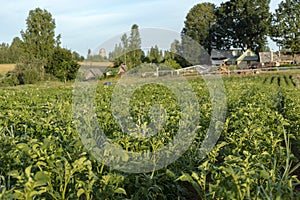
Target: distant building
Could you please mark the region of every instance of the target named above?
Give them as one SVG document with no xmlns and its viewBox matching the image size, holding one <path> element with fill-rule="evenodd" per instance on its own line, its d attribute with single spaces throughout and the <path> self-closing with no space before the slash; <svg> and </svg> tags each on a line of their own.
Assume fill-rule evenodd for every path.
<svg viewBox="0 0 300 200">
<path fill-rule="evenodd" d="M 300 54 L 296 54 L 292 55 L 291 53 L 285 52 L 275 52 L 269 51 L 271 52 L 260 52 L 259 54 L 260 58 L 260 62 L 262 63 L 266 63 L 275 62 L 281 64 L 281 65 L 286 64 L 299 64 L 300 62 Z"/>
<path fill-rule="evenodd" d="M 127 72 L 128 71 L 128 67 L 124 64 L 121 64 L 119 67 L 119 69 L 118 74 L 121 75 Z"/>
<path fill-rule="evenodd" d="M 100 78 L 103 74 L 101 70 L 96 68 L 91 68 L 87 70 L 84 74 L 84 80 L 86 81 L 94 79 Z"/>
<path fill-rule="evenodd" d="M 215 66 L 221 66 L 225 64 L 224 62 L 228 59 L 236 56 L 240 56 L 242 53 L 242 51 L 240 50 L 217 50 L 213 49 L 211 52 L 211 57 L 212 65 Z"/>
<path fill-rule="evenodd" d="M 225 64 L 228 65 L 234 65 L 239 67 L 243 69 L 251 67 L 251 65 L 256 64 L 258 63 L 259 59 L 258 55 L 257 55 L 252 51 L 249 49 L 240 55 L 237 55 L 232 57 L 225 60 Z"/>
</svg>

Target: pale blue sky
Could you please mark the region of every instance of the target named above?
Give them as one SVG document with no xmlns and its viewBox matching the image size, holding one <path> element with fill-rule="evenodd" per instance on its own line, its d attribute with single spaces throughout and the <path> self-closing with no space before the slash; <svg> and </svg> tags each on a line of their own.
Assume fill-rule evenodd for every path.
<svg viewBox="0 0 300 200">
<path fill-rule="evenodd" d="M 157 28 L 171 30 L 178 33 L 182 30 L 186 14 L 196 4 L 204 2 L 212 2 L 219 6 L 221 0 L 214 1 L 190 0 L 141 0 L 137 1 L 131 0 L 80 0 L 26 0 L 22 1 L 18 0 L 1 0 L 0 15 L 0 42 L 11 43 L 13 38 L 20 35 L 20 31 L 26 28 L 25 21 L 28 15 L 29 11 L 38 7 L 48 10 L 52 15 L 56 22 L 56 34 L 62 34 L 62 45 L 70 49 L 78 52 L 82 55 L 86 56 L 88 49 L 96 49 L 99 45 L 112 38 L 130 30 L 132 24 L 138 24 L 141 29 L 146 28 Z M 271 11 L 276 8 L 280 0 L 271 0 Z"/>
</svg>

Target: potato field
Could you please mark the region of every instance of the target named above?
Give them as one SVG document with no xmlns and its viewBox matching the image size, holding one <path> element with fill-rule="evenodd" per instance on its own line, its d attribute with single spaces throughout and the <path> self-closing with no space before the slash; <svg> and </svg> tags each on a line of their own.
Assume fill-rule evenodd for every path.
<svg viewBox="0 0 300 200">
<path fill-rule="evenodd" d="M 97 121 L 101 129 L 110 142 L 127 152 L 142 152 L 146 153 L 158 151 L 173 141 L 184 125 L 182 133 L 186 135 L 182 144 L 190 139 L 189 131 L 195 131 L 195 136 L 182 155 L 162 168 L 150 170 L 146 172 L 132 173 L 133 169 L 126 171 L 121 166 L 117 169 L 100 161 L 95 154 L 97 148 L 88 148 L 86 142 L 96 143 L 90 146 L 100 146 L 96 139 L 82 139 L 89 136 L 78 132 L 93 130 L 91 123 L 87 118 L 74 119 L 74 102 L 73 83 L 45 84 L 0 88 L 0 199 L 53 199 L 57 200 L 76 199 L 165 199 L 169 200 L 182 199 L 277 199 L 300 199 L 300 169 L 298 164 L 300 160 L 300 87 L 297 81 L 298 71 L 292 72 L 249 75 L 223 76 L 222 78 L 226 93 L 223 102 L 226 108 L 223 122 L 212 124 L 213 108 L 217 117 L 218 105 L 213 105 L 213 97 L 204 79 L 200 77 L 187 79 L 196 97 L 197 109 L 184 107 L 186 113 L 196 113 L 198 116 L 184 116 L 182 106 L 175 94 L 169 89 L 160 84 L 150 83 L 137 88 L 127 100 L 128 105 L 120 101 L 111 106 L 115 88 L 127 87 L 119 84 L 104 85 L 104 81 L 100 81 L 96 89 L 94 105 Z M 200 149 L 211 125 L 220 126 L 221 131 L 216 143 L 203 157 Z M 124 152 L 121 157 L 111 157 L 107 159 L 113 161 L 119 159 L 122 164 L 133 160 Z M 150 116 L 148 111 L 154 107 L 165 111 Z M 162 157 L 167 163 L 173 152 L 167 152 Z M 150 164 L 140 162 L 134 167 L 140 169 Z M 130 126 L 124 128 L 121 124 L 131 119 Z M 151 129 L 144 128 L 151 123 L 154 124 Z M 182 118 L 186 118 L 185 124 L 182 123 Z M 78 111 L 85 112 L 81 106 Z M 132 134 L 125 134 L 124 129 Z M 194 124 L 195 118 L 200 119 Z M 163 113 L 164 119 L 159 119 Z M 111 111 L 119 106 L 115 112 Z M 138 136 L 139 132 L 145 135 Z M 185 91 L 181 91 L 183 96 Z"/>
</svg>

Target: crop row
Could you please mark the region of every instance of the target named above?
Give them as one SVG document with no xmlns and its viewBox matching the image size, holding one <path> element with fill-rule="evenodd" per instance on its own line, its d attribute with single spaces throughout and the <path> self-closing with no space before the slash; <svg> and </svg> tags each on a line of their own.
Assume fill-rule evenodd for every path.
<svg viewBox="0 0 300 200">
<path fill-rule="evenodd" d="M 181 127 L 195 127 L 195 137 L 182 155 L 168 166 L 145 173 L 128 173 L 117 170 L 100 162 L 93 152 L 96 152 L 94 146 L 100 147 L 103 141 L 96 136 L 90 137 L 88 133 L 95 127 L 84 114 L 80 119 L 74 119 L 72 104 L 74 99 L 72 88 L 67 86 L 45 87 L 30 86 L 26 87 L 4 88 L 0 90 L 0 199 L 277 199 L 292 199 L 299 198 L 299 172 L 297 164 L 300 158 L 300 109 L 299 88 L 286 84 L 280 86 L 264 83 L 265 75 L 253 75 L 255 76 L 223 78 L 227 97 L 223 101 L 227 108 L 225 121 L 213 125 L 222 124 L 222 132 L 214 148 L 202 159 L 201 147 L 214 117 L 212 112 L 219 109 L 218 105 L 214 105 L 205 82 L 200 78 L 189 81 L 197 100 L 197 111 L 182 102 L 178 103 L 178 98 L 174 92 L 160 84 L 147 84 L 136 89 L 133 94 L 125 99 L 119 96 L 116 101 L 112 98 L 117 86 L 114 85 L 107 87 L 99 85 L 96 90 L 94 106 L 97 122 L 107 140 L 127 152 L 120 157 L 110 157 L 108 161 L 124 163 L 131 161 L 130 152 L 143 153 L 155 152 L 173 141 Z M 191 118 L 182 124 L 186 108 Z M 165 153 L 163 159 L 172 159 L 172 154 Z M 187 91 L 181 91 L 182 97 L 187 96 Z M 128 102 L 129 107 L 124 106 L 123 100 Z M 143 168 L 143 162 L 136 166 Z M 82 141 L 83 136 L 89 139 Z M 186 138 L 190 136 L 187 130 Z M 118 86 L 122 90 L 124 86 Z M 84 130 L 86 134 L 80 134 Z M 91 145 L 87 146 L 88 141 Z"/>
</svg>

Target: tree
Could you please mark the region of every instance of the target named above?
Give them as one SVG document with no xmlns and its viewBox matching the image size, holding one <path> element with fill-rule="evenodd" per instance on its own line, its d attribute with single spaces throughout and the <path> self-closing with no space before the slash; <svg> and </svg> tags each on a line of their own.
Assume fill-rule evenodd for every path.
<svg viewBox="0 0 300 200">
<path fill-rule="evenodd" d="M 52 67 L 47 68 L 46 72 L 53 75 L 60 80 L 65 82 L 76 78 L 76 75 L 79 68 L 80 67 L 78 63 L 73 59 L 71 51 L 67 49 L 59 47 L 56 47 L 52 56 L 52 58 L 49 64 Z"/>
<path fill-rule="evenodd" d="M 4 43 L 0 44 L 0 63 L 4 63 L 8 64 L 9 63 L 17 63 L 20 59 L 23 54 L 22 43 L 21 39 L 19 37 L 15 37 L 12 42 L 11 45 Z"/>
<path fill-rule="evenodd" d="M 121 38 L 122 46 L 122 52 L 123 50 L 122 54 L 122 58 L 121 59 L 124 64 L 127 65 L 127 56 L 128 52 L 127 52 L 129 49 L 129 40 L 126 33 L 124 34 L 123 34 Z"/>
<path fill-rule="evenodd" d="M 157 45 L 154 45 L 156 46 L 150 48 L 150 50 L 148 54 L 148 58 L 149 62 L 156 63 L 161 63 L 163 61 L 163 57 L 162 53 L 159 49 Z"/>
<path fill-rule="evenodd" d="M 178 65 L 182 67 L 186 67 L 191 66 L 191 63 L 184 57 L 184 53 L 183 48 L 184 47 L 183 43 L 188 43 L 183 41 L 185 40 L 183 38 L 190 38 L 186 36 L 184 36 L 181 41 L 181 43 L 179 40 L 175 39 L 171 44 L 170 50 L 164 52 L 164 61 L 173 60 L 177 63 L 178 63 Z M 197 42 L 194 41 L 194 43 L 197 43 L 199 47 L 200 46 Z M 186 48 L 185 53 L 187 53 L 188 49 L 187 50 Z M 191 39 L 190 39 L 191 41 L 193 40 Z M 199 56 L 197 55 L 196 55 L 197 57 Z M 188 46 L 187 44 L 186 46 Z M 200 51 L 199 53 L 201 53 Z"/>
<path fill-rule="evenodd" d="M 288 49 L 290 49 L 293 54 L 298 53 L 300 52 L 300 16 L 299 12 L 300 8 L 300 1 L 298 0 L 287 0 L 281 2 L 272 17 L 272 25 L 271 38 L 279 45 L 283 48 Z"/>
<path fill-rule="evenodd" d="M 3 43 L 1 44 L 0 45 L 0 63 L 9 63 L 9 44 Z"/>
<path fill-rule="evenodd" d="M 166 59 L 168 60 L 165 60 L 163 64 L 167 66 L 168 67 L 175 69 L 180 69 L 181 67 L 175 60 L 171 59 Z"/>
<path fill-rule="evenodd" d="M 115 44 L 114 50 L 113 51 L 109 53 L 109 60 L 113 62 L 114 62 L 114 66 L 118 66 L 123 63 L 123 62 L 122 58 L 121 58 L 124 51 L 122 46 L 120 42 L 119 44 Z"/>
<path fill-rule="evenodd" d="M 88 49 L 87 59 L 90 59 L 91 55 L 92 57 L 91 53 L 91 49 Z"/>
<path fill-rule="evenodd" d="M 127 34 L 123 34 L 120 39 L 122 40 L 119 44 L 115 44 L 115 47 L 113 51 L 109 53 L 109 60 L 114 62 L 114 66 L 118 66 L 123 63 L 126 64 L 129 69 L 137 66 L 141 64 L 144 59 L 144 53 L 141 48 L 141 40 L 139 32 L 138 27 L 135 23 L 131 29 L 130 35 L 131 36 L 127 37 Z"/>
<path fill-rule="evenodd" d="M 221 49 L 240 48 L 245 51 L 246 49 L 250 48 L 257 53 L 261 51 L 264 47 L 267 42 L 267 36 L 269 33 L 271 15 L 269 9 L 270 0 L 231 0 L 222 4 L 216 11 L 217 20 L 216 24 L 212 27 L 214 34 L 214 39 L 213 39 L 217 49 Z"/>
<path fill-rule="evenodd" d="M 79 54 L 78 52 L 74 51 L 72 53 L 72 59 L 75 61 L 79 62 L 83 62 L 84 61 L 84 57 Z"/>
<path fill-rule="evenodd" d="M 185 36 L 188 36 L 197 42 L 205 48 L 208 52 L 210 55 L 212 48 L 212 36 L 211 27 L 215 24 L 216 20 L 215 11 L 216 7 L 214 4 L 210 3 L 201 3 L 196 5 L 189 11 L 189 12 L 186 17 L 186 18 L 182 32 Z"/>
<path fill-rule="evenodd" d="M 131 68 L 138 66 L 141 64 L 144 56 L 144 54 L 141 48 L 141 41 L 140 34 L 138 29 L 138 25 L 134 24 L 131 29 L 131 31 L 129 41 L 129 50 L 128 63 L 128 67 Z"/>
<path fill-rule="evenodd" d="M 203 46 L 193 39 L 187 36 L 183 35 L 182 34 L 181 40 L 181 44 L 179 54 L 181 56 L 178 63 L 183 67 L 187 67 L 193 65 L 200 65 L 198 64 L 205 65 L 211 65 L 211 61 L 210 56 Z"/>
<path fill-rule="evenodd" d="M 18 80 L 18 84 L 33 84 L 43 80 L 44 76 L 44 62 L 41 60 L 36 58 L 22 57 L 21 56 L 20 61 L 16 66 L 12 73 Z"/>
<path fill-rule="evenodd" d="M 55 38 L 55 27 L 56 27 L 54 19 L 52 17 L 51 13 L 46 10 L 43 10 L 39 8 L 30 11 L 28 16 L 26 22 L 27 27 L 25 31 L 21 31 L 21 35 L 23 40 L 23 47 L 24 51 L 28 56 L 36 58 L 41 60 L 45 60 L 46 64 L 50 60 L 54 51 L 54 47 L 57 42 Z"/>
<path fill-rule="evenodd" d="M 19 62 L 21 57 L 23 56 L 23 52 L 24 52 L 22 48 L 23 43 L 21 39 L 19 37 L 15 37 L 12 42 L 12 43 L 9 48 L 10 55 L 11 59 L 10 58 L 10 63 L 15 63 Z"/>
</svg>

